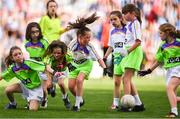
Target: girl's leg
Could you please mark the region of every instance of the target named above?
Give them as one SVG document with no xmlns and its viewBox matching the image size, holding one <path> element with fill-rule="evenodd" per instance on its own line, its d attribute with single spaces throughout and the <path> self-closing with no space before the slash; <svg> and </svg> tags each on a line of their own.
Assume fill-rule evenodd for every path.
<svg viewBox="0 0 180 119">
<path fill-rule="evenodd" d="M 68 87 L 71 92 L 73 95 L 74 96 L 76 96 L 76 89 L 77 91 L 76 84 L 76 79 L 69 79 L 68 82 Z"/>
<path fill-rule="evenodd" d="M 48 95 L 47 90 L 47 80 L 43 80 L 43 85 L 42 83 L 43 87 L 43 98 L 41 106 L 44 108 L 48 107 L 47 106 L 47 93 Z"/>
<path fill-rule="evenodd" d="M 177 106 L 177 100 L 176 93 L 175 93 L 177 88 L 180 84 L 180 79 L 176 77 L 172 77 L 168 84 L 167 83 L 166 90 L 168 98 L 171 108 L 171 112 L 177 115 L 178 115 Z"/>
<path fill-rule="evenodd" d="M 60 79 L 58 79 L 58 84 L 63 95 L 67 94 L 66 93 L 66 88 L 64 83 L 64 79 L 62 78 Z"/>
<path fill-rule="evenodd" d="M 10 102 L 5 108 L 8 109 L 16 108 L 16 104 L 17 106 L 15 99 L 14 101 L 14 97 L 13 94 L 16 93 L 22 93 L 22 91 L 21 87 L 19 83 L 18 83 L 11 85 L 7 87 L 6 86 L 5 92 Z"/>
<path fill-rule="evenodd" d="M 131 94 L 131 80 L 134 74 L 135 69 L 134 71 L 134 69 L 126 68 L 125 71 L 123 79 L 124 89 L 124 94 L 126 95 L 127 94 Z"/>
<path fill-rule="evenodd" d="M 180 103 L 180 97 L 177 96 L 176 99 L 177 97 L 177 103 Z"/>
<path fill-rule="evenodd" d="M 113 104 L 111 108 L 112 109 L 118 109 L 119 105 L 120 93 L 120 88 L 121 80 L 121 76 L 115 75 L 114 76 L 114 95 Z"/>
<path fill-rule="evenodd" d="M 86 75 L 84 73 L 80 72 L 76 80 L 76 84 L 77 88 L 76 93 L 76 99 L 74 109 L 74 111 L 78 111 L 80 108 L 81 105 L 82 107 L 83 100 L 82 95 L 83 97 L 83 85 L 84 79 Z"/>
<path fill-rule="evenodd" d="M 64 79 L 62 78 L 60 79 L 58 79 L 58 84 L 62 93 L 62 98 L 64 102 L 65 107 L 68 109 L 70 109 L 71 105 L 69 100 L 68 97 L 66 90 L 65 84 L 64 83 Z"/>
<path fill-rule="evenodd" d="M 126 68 L 125 71 L 123 79 L 124 85 L 124 94 L 130 94 L 134 96 L 135 100 L 135 108 L 134 106 L 133 111 L 143 111 L 145 110 L 144 106 L 141 101 L 139 97 L 138 92 L 135 86 L 132 81 L 132 78 L 134 75 L 135 70 L 130 68 Z"/>
<path fill-rule="evenodd" d="M 39 104 L 38 100 L 30 100 L 29 103 L 29 110 L 33 111 L 37 111 L 39 106 Z"/>
</svg>

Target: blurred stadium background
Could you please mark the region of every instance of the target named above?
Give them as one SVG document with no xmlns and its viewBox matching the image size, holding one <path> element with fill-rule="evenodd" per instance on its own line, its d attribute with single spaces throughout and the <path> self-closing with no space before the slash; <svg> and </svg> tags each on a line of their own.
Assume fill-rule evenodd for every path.
<svg viewBox="0 0 180 119">
<path fill-rule="evenodd" d="M 96 11 L 100 18 L 99 20 L 90 26 L 93 32 L 94 37 L 93 42 L 101 55 L 102 57 L 103 53 L 102 47 L 107 47 L 108 34 L 108 30 L 112 27 L 109 24 L 108 17 L 109 13 L 113 10 L 120 10 L 125 4 L 129 3 L 133 3 L 137 5 L 141 9 L 142 15 L 142 34 L 143 44 L 142 42 L 144 52 L 147 60 L 146 67 L 148 67 L 152 63 L 154 59 L 154 55 L 159 45 L 160 41 L 158 33 L 158 29 L 159 25 L 163 23 L 168 22 L 176 26 L 177 29 L 180 29 L 180 0 L 56 0 L 58 3 L 58 14 L 62 22 L 62 26 L 66 26 L 69 21 L 73 21 L 79 16 L 83 16 L 88 15 L 95 11 Z M 46 14 L 46 4 L 48 0 L 0 0 L 0 72 L 5 69 L 4 62 L 3 62 L 5 57 L 9 51 L 10 47 L 14 45 L 22 46 L 25 34 L 26 27 L 29 22 L 35 21 L 39 22 L 41 16 Z M 93 70 L 92 75 L 98 77 L 102 76 L 102 69 L 95 63 L 95 70 Z M 67 38 L 67 32 L 60 37 L 63 39 Z M 161 75 L 164 73 L 156 73 Z M 161 70 L 160 68 L 156 70 Z"/>
</svg>

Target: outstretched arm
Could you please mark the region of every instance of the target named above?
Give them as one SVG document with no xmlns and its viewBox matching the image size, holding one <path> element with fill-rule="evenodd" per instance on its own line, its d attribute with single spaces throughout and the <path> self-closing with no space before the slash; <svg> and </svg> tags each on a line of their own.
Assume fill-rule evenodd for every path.
<svg viewBox="0 0 180 119">
<path fill-rule="evenodd" d="M 151 73 L 154 69 L 158 67 L 160 64 L 158 61 L 155 61 L 152 66 L 148 69 L 146 70 L 138 71 L 138 73 L 140 76 L 144 76 Z"/>
<path fill-rule="evenodd" d="M 112 51 L 113 51 L 113 48 L 112 47 L 108 47 L 108 48 L 105 54 L 103 59 L 107 59 L 107 58 Z"/>
<path fill-rule="evenodd" d="M 106 66 L 103 60 L 102 59 L 98 59 L 98 61 L 100 65 L 102 68 L 106 68 Z"/>
</svg>

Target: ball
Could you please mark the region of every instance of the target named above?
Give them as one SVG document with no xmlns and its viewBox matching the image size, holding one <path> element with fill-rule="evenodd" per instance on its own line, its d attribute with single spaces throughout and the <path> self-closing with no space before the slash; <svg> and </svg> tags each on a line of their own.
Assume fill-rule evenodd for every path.
<svg viewBox="0 0 180 119">
<path fill-rule="evenodd" d="M 124 95 L 121 99 L 121 105 L 126 108 L 133 108 L 135 105 L 135 100 L 133 96 L 131 95 Z"/>
</svg>

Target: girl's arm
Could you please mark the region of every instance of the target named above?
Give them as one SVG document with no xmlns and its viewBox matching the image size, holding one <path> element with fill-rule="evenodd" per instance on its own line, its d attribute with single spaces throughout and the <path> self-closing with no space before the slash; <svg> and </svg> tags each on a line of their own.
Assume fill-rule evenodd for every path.
<svg viewBox="0 0 180 119">
<path fill-rule="evenodd" d="M 135 42 L 127 51 L 129 54 L 131 52 L 139 46 L 141 45 L 141 41 L 138 39 L 137 38 Z"/>
<path fill-rule="evenodd" d="M 102 68 L 106 68 L 106 66 L 103 60 L 102 59 L 98 59 L 98 61 L 100 65 Z"/>
<path fill-rule="evenodd" d="M 144 76 L 151 73 L 152 71 L 160 65 L 160 63 L 156 60 L 150 68 L 146 70 L 138 71 L 138 73 L 140 76 Z"/>
<path fill-rule="evenodd" d="M 113 51 L 113 48 L 109 46 L 104 56 L 104 59 L 108 59 L 107 58 L 112 51 Z"/>
</svg>

